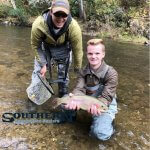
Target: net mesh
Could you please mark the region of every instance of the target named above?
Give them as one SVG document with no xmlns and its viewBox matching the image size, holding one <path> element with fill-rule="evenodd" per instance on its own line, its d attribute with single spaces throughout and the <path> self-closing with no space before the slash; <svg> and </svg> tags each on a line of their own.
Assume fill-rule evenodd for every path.
<svg viewBox="0 0 150 150">
<path fill-rule="evenodd" d="M 40 105 L 46 102 L 51 96 L 52 95 L 41 81 L 38 76 L 37 74 L 36 76 L 29 86 L 26 91 L 29 99 L 38 105 Z M 46 80 L 45 81 L 46 83 Z"/>
</svg>

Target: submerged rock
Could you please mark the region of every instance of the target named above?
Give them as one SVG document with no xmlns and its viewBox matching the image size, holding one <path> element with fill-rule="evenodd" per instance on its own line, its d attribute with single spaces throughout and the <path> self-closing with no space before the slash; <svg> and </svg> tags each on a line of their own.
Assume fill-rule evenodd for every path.
<svg viewBox="0 0 150 150">
<path fill-rule="evenodd" d="M 27 140 L 24 138 L 14 138 L 10 139 L 12 138 L 8 138 L 2 139 L 1 137 L 0 142 L 0 148 L 9 148 L 10 147 L 17 150 L 21 149 L 24 150 L 28 149 L 28 145 L 25 141 Z"/>
<path fill-rule="evenodd" d="M 146 41 L 145 40 L 144 45 L 149 46 L 150 46 L 150 41 Z"/>
</svg>

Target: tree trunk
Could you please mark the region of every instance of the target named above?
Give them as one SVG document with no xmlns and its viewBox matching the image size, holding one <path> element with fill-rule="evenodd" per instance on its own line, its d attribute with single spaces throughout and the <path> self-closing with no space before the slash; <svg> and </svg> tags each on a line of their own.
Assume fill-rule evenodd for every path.
<svg viewBox="0 0 150 150">
<path fill-rule="evenodd" d="M 79 16 L 81 20 L 82 18 L 85 22 L 86 19 L 86 16 L 83 4 L 83 0 L 78 0 L 79 8 Z"/>
<path fill-rule="evenodd" d="M 16 10 L 17 8 L 16 7 L 15 0 L 11 0 L 11 3 L 14 9 Z"/>
</svg>

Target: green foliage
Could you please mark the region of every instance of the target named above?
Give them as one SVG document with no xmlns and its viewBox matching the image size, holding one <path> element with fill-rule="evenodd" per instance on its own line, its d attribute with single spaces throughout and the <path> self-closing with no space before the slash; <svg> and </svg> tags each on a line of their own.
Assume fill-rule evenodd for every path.
<svg viewBox="0 0 150 150">
<path fill-rule="evenodd" d="M 32 16 L 36 16 L 40 14 L 51 6 L 51 1 L 49 0 L 37 0 L 39 1 L 35 0 L 27 0 L 28 2 L 28 13 Z"/>
<path fill-rule="evenodd" d="M 110 25 L 119 27 L 123 26 L 127 26 L 128 24 L 128 17 L 124 11 L 124 9 L 119 6 L 119 2 L 116 0 L 94 0 L 92 1 L 88 0 L 86 11 L 87 13 L 87 18 L 90 20 L 95 18 L 99 20 L 100 22 L 110 24 Z"/>
<path fill-rule="evenodd" d="M 8 16 L 8 12 L 12 9 L 10 6 L 4 5 L 0 5 L 0 18 L 6 18 Z"/>
<path fill-rule="evenodd" d="M 117 9 L 113 11 L 113 16 L 112 14 L 113 17 L 111 19 L 115 24 L 117 27 L 121 27 L 125 28 L 129 26 L 128 21 L 129 21 L 129 17 L 128 16 L 125 12 L 121 7 L 117 7 L 119 8 L 115 8 Z"/>
<path fill-rule="evenodd" d="M 25 24 L 27 21 L 28 16 L 25 11 L 21 8 L 17 8 L 16 10 L 12 9 L 10 10 L 8 14 L 9 16 L 17 18 L 18 20 L 21 24 Z"/>
<path fill-rule="evenodd" d="M 71 12 L 72 16 L 80 17 L 79 16 L 79 8 L 78 1 L 76 0 L 71 0 L 70 2 Z"/>
<path fill-rule="evenodd" d="M 147 0 L 120 0 L 120 4 L 123 8 L 128 9 L 131 7 L 141 7 L 145 6 L 145 5 L 147 2 Z"/>
</svg>

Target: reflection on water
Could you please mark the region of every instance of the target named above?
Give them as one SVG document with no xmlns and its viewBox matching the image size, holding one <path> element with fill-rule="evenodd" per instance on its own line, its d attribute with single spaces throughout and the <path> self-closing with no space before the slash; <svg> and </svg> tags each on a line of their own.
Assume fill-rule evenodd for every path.
<svg viewBox="0 0 150 150">
<path fill-rule="evenodd" d="M 143 46 L 130 43 L 125 43 L 117 42 L 110 40 L 105 40 L 106 50 L 106 62 L 114 67 L 119 72 L 119 82 L 117 94 L 118 96 L 118 100 L 119 112 L 116 118 L 115 124 L 116 128 L 116 133 L 113 138 L 106 142 L 99 141 L 88 136 L 89 127 L 91 119 L 85 112 L 79 112 L 77 122 L 73 124 L 53 125 L 17 125 L 2 123 L 1 121 L 0 126 L 1 129 L 0 134 L 0 148 L 19 149 L 19 148 L 26 149 L 76 149 L 77 145 L 80 149 L 109 150 L 115 149 L 120 150 L 122 149 L 127 150 L 148 150 L 150 146 L 149 137 L 150 139 L 149 130 L 149 96 L 149 54 L 148 47 Z M 14 112 L 18 110 L 25 110 L 25 108 L 27 97 L 25 91 L 30 82 L 33 65 L 34 54 L 33 53 L 30 46 L 30 28 L 12 27 L 8 27 L 0 26 L 0 107 L 1 116 L 5 112 Z M 41 107 L 41 111 L 49 111 L 50 107 L 50 102 L 48 102 Z M 75 85 L 75 74 L 71 71 L 70 81 L 71 85 Z M 89 37 L 83 37 L 85 44 Z M 70 89 L 74 88 L 70 85 Z"/>
</svg>

